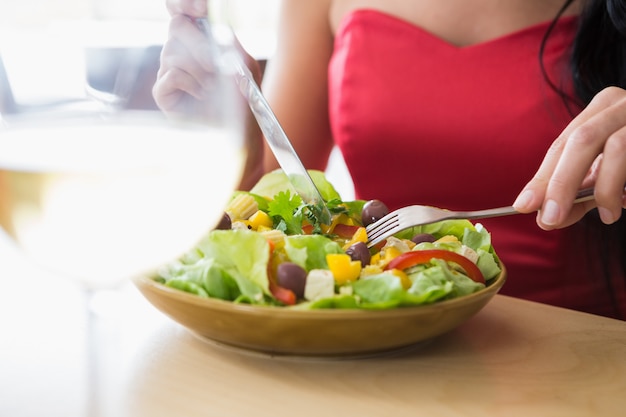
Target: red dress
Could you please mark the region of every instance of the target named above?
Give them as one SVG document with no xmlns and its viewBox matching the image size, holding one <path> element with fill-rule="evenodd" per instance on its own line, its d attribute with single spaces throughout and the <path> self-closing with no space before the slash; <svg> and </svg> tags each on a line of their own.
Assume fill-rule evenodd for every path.
<svg viewBox="0 0 626 417">
<path fill-rule="evenodd" d="M 560 97 L 549 87 L 542 75 L 538 59 L 540 43 L 549 23 L 539 24 L 477 45 L 457 47 L 402 19 L 373 10 L 356 10 L 345 18 L 336 34 L 335 49 L 329 68 L 330 115 L 333 134 L 353 178 L 357 198 L 383 200 L 391 209 L 410 204 L 423 204 L 461 210 L 508 206 L 537 169 L 549 146 L 572 118 Z M 491 233 L 494 246 L 508 270 L 508 279 L 501 293 L 608 316 L 619 316 L 609 295 L 611 290 L 618 295 L 622 317 L 626 316 L 626 292 L 622 275 L 608 288 L 599 256 L 589 254 L 590 238 L 582 225 L 548 232 L 539 229 L 532 214 L 480 220 Z M 545 66 L 552 81 L 571 91 L 567 65 L 568 53 L 578 24 L 575 16 L 560 19 L 549 39 L 544 55 Z"/>
</svg>

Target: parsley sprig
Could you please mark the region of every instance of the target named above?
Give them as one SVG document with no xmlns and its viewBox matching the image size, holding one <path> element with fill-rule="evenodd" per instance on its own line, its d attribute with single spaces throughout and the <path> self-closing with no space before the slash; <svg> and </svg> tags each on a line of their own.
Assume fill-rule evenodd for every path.
<svg viewBox="0 0 626 417">
<path fill-rule="evenodd" d="M 275 195 L 273 200 L 268 203 L 268 213 L 274 220 L 275 228 L 282 231 L 287 234 L 298 234 L 302 233 L 303 213 L 303 201 L 300 196 L 296 194 L 292 194 L 288 191 L 282 191 Z"/>
<path fill-rule="evenodd" d="M 268 203 L 267 211 L 274 221 L 274 228 L 280 230 L 289 235 L 298 234 L 302 234 L 303 223 L 305 219 L 313 226 L 312 234 L 322 234 L 322 224 L 328 225 L 331 222 L 331 218 L 325 218 L 323 209 L 318 205 L 305 203 L 299 195 L 293 194 L 289 190 L 282 191 L 275 195 L 273 200 Z M 338 198 L 325 202 L 332 216 L 343 213 L 350 214 L 351 208 Z"/>
</svg>

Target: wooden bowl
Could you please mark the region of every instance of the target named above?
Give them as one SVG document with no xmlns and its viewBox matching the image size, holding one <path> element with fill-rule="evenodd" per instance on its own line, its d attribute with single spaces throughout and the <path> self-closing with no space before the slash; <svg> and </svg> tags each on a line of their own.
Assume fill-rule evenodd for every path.
<svg viewBox="0 0 626 417">
<path fill-rule="evenodd" d="M 427 305 L 386 310 L 298 310 L 287 308 L 238 304 L 218 299 L 207 299 L 162 285 L 148 276 L 135 277 L 134 283 L 142 294 L 159 310 L 198 336 L 218 343 L 272 355 L 290 355 L 310 357 L 348 357 L 372 355 L 409 347 L 443 334 L 457 327 L 483 308 L 505 283 L 506 271 L 503 265 L 501 274 L 485 288 L 473 294 Z"/>
</svg>

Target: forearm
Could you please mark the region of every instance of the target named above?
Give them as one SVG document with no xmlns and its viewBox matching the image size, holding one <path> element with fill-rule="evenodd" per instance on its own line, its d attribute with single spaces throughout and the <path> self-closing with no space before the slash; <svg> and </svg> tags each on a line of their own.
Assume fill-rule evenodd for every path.
<svg viewBox="0 0 626 417">
<path fill-rule="evenodd" d="M 265 172 L 264 165 L 264 142 L 262 133 L 252 113 L 248 111 L 245 120 L 245 130 L 244 130 L 246 145 L 246 162 L 242 174 L 241 180 L 237 189 L 244 191 L 249 191 L 255 185 Z"/>
</svg>

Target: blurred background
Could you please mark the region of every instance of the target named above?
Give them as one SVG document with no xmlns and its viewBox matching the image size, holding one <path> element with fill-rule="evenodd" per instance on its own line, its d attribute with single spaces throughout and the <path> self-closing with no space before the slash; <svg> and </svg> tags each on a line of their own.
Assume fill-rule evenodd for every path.
<svg viewBox="0 0 626 417">
<path fill-rule="evenodd" d="M 52 19 L 83 20 L 93 26 L 93 37 L 100 36 L 99 42 L 119 43 L 140 37 L 155 40 L 163 40 L 166 35 L 168 17 L 163 0 L 0 0 L 0 30 L 14 26 L 35 25 Z M 264 57 L 271 55 L 274 43 L 277 12 L 280 0 L 228 0 L 232 8 L 231 20 L 242 42 L 255 56 Z M 97 33 L 97 28 L 106 28 L 106 24 L 125 22 L 129 23 L 128 27 L 116 26 L 122 30 L 114 32 Z"/>
<path fill-rule="evenodd" d="M 119 69 L 114 67 L 116 55 L 133 52 L 142 66 L 142 72 L 135 75 L 135 92 L 137 103 L 131 104 L 138 107 L 151 105 L 150 88 L 157 70 L 160 47 L 167 37 L 168 16 L 163 0 L 0 0 L 0 56 L 3 60 L 5 77 L 9 77 L 13 88 L 12 94 L 15 101 L 28 103 L 35 90 L 40 98 L 47 88 L 82 89 L 80 74 L 69 74 L 59 68 L 68 59 L 75 59 L 78 55 L 70 48 L 79 44 L 86 49 L 88 80 L 92 87 L 106 90 L 115 81 L 112 76 Z M 252 55 L 262 61 L 271 56 L 275 42 L 275 27 L 279 0 L 228 0 L 231 12 L 229 17 L 241 42 Z M 18 77 L 30 68 L 34 68 L 45 64 L 52 71 L 58 70 L 59 83 L 55 85 L 34 85 L 20 82 Z M 54 34 L 56 44 L 67 44 L 67 56 L 51 56 L 44 43 L 51 42 L 50 33 Z M 46 36 L 38 37 L 32 35 L 42 30 L 46 27 Z M 6 108 L 0 107 L 0 111 L 7 112 Z"/>
</svg>

